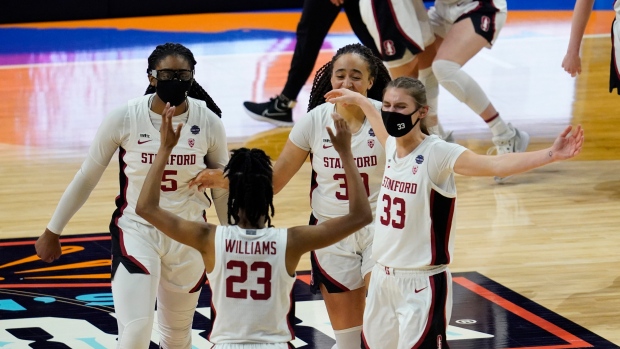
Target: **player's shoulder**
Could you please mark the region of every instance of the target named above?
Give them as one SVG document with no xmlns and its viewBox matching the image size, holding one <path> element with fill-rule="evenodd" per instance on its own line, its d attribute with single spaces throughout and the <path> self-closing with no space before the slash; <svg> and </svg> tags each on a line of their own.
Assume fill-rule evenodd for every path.
<svg viewBox="0 0 620 349">
<path fill-rule="evenodd" d="M 382 102 L 374 99 L 369 98 L 369 100 L 373 105 L 376 109 L 380 111 L 382 107 Z"/>
<path fill-rule="evenodd" d="M 187 97 L 188 103 L 190 103 L 190 108 L 192 108 L 197 111 L 201 114 L 206 115 L 209 120 L 213 120 L 217 119 L 220 120 L 220 118 L 215 112 L 208 108 L 205 101 L 198 99 L 190 97 Z"/>
</svg>

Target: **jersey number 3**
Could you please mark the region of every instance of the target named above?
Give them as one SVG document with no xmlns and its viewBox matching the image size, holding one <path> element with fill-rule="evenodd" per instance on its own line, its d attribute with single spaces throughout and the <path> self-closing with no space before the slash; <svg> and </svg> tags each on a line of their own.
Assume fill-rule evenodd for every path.
<svg viewBox="0 0 620 349">
<path fill-rule="evenodd" d="M 240 286 L 236 292 L 234 285 L 237 284 L 242 284 L 246 282 L 248 278 L 248 265 L 243 261 L 230 260 L 226 265 L 227 270 L 239 269 L 240 271 L 239 275 L 231 275 L 226 278 L 226 297 L 231 298 L 247 299 L 248 295 L 248 290 L 241 287 Z M 249 294 L 252 299 L 257 300 L 268 300 L 271 296 L 271 280 L 272 268 L 270 263 L 260 261 L 256 261 L 250 265 L 250 270 L 253 271 L 263 270 L 263 276 L 256 279 L 256 284 L 263 286 L 263 292 L 260 293 L 256 290 L 250 290 Z"/>
<path fill-rule="evenodd" d="M 405 202 L 404 198 L 396 197 L 393 198 L 386 194 L 383 194 L 382 200 L 384 203 L 384 208 L 383 212 L 380 217 L 380 223 L 385 226 L 392 226 L 397 229 L 403 229 L 404 227 L 406 217 Z M 392 212 L 392 206 L 394 206 L 394 212 Z"/>
<path fill-rule="evenodd" d="M 344 192 L 336 191 L 335 195 L 338 200 L 349 200 L 348 193 L 348 188 L 346 180 L 346 175 L 342 173 L 334 174 L 333 179 L 337 181 L 344 180 L 340 184 L 340 188 L 344 188 Z M 368 197 L 369 195 L 369 177 L 367 173 L 362 173 L 360 172 L 365 188 Z"/>
</svg>

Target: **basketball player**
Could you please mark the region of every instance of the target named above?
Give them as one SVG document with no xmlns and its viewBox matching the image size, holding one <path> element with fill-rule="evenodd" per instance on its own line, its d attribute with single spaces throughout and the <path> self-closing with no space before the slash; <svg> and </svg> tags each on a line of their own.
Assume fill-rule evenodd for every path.
<svg viewBox="0 0 620 349">
<path fill-rule="evenodd" d="M 35 244 L 38 256 L 48 263 L 60 258 L 61 253 L 59 235 L 70 219 L 87 199 L 101 177 L 116 150 L 119 149 L 120 174 L 120 191 L 110 225 L 112 237 L 112 290 L 118 327 L 118 348 L 145 349 L 150 346 L 156 298 L 161 340 L 160 345 L 167 349 L 191 349 L 191 333 L 193 317 L 202 285 L 205 281 L 204 266 L 199 252 L 169 238 L 135 213 L 137 199 L 148 170 L 154 161 L 160 142 L 159 129 L 162 124 L 162 113 L 167 103 L 176 106 L 173 124 L 184 124 L 181 142 L 169 158 L 161 182 L 162 199 L 161 206 L 191 221 L 204 221 L 204 211 L 212 202 L 205 193 L 189 186 L 188 182 L 206 167 L 223 168 L 228 161 L 225 130 L 219 116 L 221 111 L 206 92 L 194 79 L 195 60 L 191 51 L 179 44 L 168 43 L 157 46 L 148 59 L 147 73 L 150 84 L 144 96 L 132 100 L 110 113 L 103 121 L 90 148 L 88 156 L 62 197 L 48 227 Z M 220 221 L 226 221 L 227 190 L 213 189 L 212 195 Z"/>
<path fill-rule="evenodd" d="M 360 11 L 362 18 L 381 53 L 381 58 L 389 69 L 392 78 L 403 76 L 417 77 L 426 85 L 430 107 L 426 122 L 430 132 L 438 135 L 447 141 L 454 142 L 451 132 L 444 131 L 437 117 L 437 106 L 439 87 L 437 80 L 432 71 L 432 63 L 436 53 L 436 42 L 423 0 L 360 0 Z"/>
<path fill-rule="evenodd" d="M 454 252 L 453 230 L 456 201 L 455 173 L 467 176 L 505 176 L 527 171 L 557 161 L 575 157 L 581 150 L 584 139 L 583 131 L 580 125 L 575 128 L 568 126 L 549 148 L 526 153 L 507 153 L 497 156 L 479 155 L 457 144 L 445 142 L 435 135 L 428 136 L 424 126 L 424 119 L 429 112 L 424 87 L 420 81 L 407 77 L 400 77 L 391 82 L 385 90 L 381 113 L 362 95 L 345 89 L 333 90 L 326 95 L 328 102 L 356 104 L 361 107 L 376 130 L 383 129 L 376 134 L 386 149 L 386 167 L 377 204 L 372 256 L 376 261 L 369 287 L 367 306 L 364 314 L 363 339 L 365 348 L 397 349 L 412 348 L 449 348 L 446 338 L 446 329 L 450 320 L 452 305 L 452 290 L 451 275 L 448 267 Z"/>
<path fill-rule="evenodd" d="M 504 121 L 477 82 L 461 69 L 466 63 L 485 47 L 490 48 L 495 41 L 506 20 L 507 12 L 506 0 L 435 0 L 434 6 L 429 9 L 429 16 L 433 30 L 436 36 L 437 54 L 432 64 L 432 70 L 438 82 L 455 97 L 466 105 L 483 119 L 492 132 L 492 140 L 495 146 L 489 149 L 489 154 L 495 153 L 499 155 L 507 153 L 526 151 L 529 141 L 529 135 Z M 503 182 L 508 178 L 495 176 L 495 181 L 499 183 Z"/>
<path fill-rule="evenodd" d="M 390 80 L 389 73 L 380 59 L 373 55 L 370 49 L 360 44 L 352 44 L 340 48 L 331 60 L 316 72 L 308 108 L 309 112 L 295 124 L 283 149 L 274 166 L 274 192 L 278 193 L 299 170 L 310 154 L 312 169 L 312 178 L 310 188 L 312 211 L 309 224 L 317 224 L 345 215 L 347 211 L 349 196 L 346 188 L 347 184 L 341 161 L 333 148 L 325 128 L 331 124 L 331 114 L 336 111 L 347 121 L 353 133 L 352 142 L 352 151 L 365 185 L 371 207 L 375 207 L 384 167 L 385 153 L 377 139 L 376 130 L 369 123 L 363 111 L 358 106 L 341 103 L 334 105 L 326 103 L 324 94 L 332 89 L 346 88 L 368 97 L 375 110 L 379 110 L 382 91 Z M 366 291 L 374 261 L 369 257 L 374 227 L 370 225 L 331 246 L 313 251 L 311 255 L 312 272 L 311 287 L 313 292 L 321 291 L 334 332 L 338 349 L 359 349 Z M 215 171 L 201 173 L 195 181 L 199 188 L 227 185 Z"/>
<path fill-rule="evenodd" d="M 326 133 L 345 173 L 345 185 L 349 198 L 347 214 L 317 225 L 278 229 L 271 226 L 271 217 L 274 211 L 273 202 L 273 172 L 269 158 L 262 150 L 241 148 L 235 151 L 224 171 L 230 186 L 230 196 L 228 202 L 228 227 L 186 220 L 159 206 L 161 179 L 169 159 L 182 132 L 179 124 L 174 131 L 171 120 L 175 107 L 164 110 L 165 119 L 161 129 L 161 144 L 152 167 L 148 174 L 138 201 L 136 212 L 171 238 L 190 246 L 201 254 L 212 291 L 212 328 L 208 338 L 218 348 L 278 349 L 293 348 L 288 342 L 295 338 L 292 328 L 293 308 L 292 291 L 297 265 L 303 253 L 332 244 L 372 222 L 372 213 L 363 183 L 351 150 L 351 133 L 345 120 L 336 113 L 333 117 L 334 134 L 330 126 L 326 126 Z"/>
<path fill-rule="evenodd" d="M 344 9 L 353 31 L 362 43 L 377 53 L 371 37 L 362 21 L 359 11 L 359 0 L 304 0 L 301 17 L 297 27 L 295 47 L 290 67 L 285 85 L 281 93 L 267 102 L 257 103 L 247 101 L 243 103 L 246 113 L 255 120 L 265 121 L 275 125 L 284 127 L 293 125 L 292 111 L 299 93 L 311 74 L 321 48 L 330 28 L 333 24 L 341 10 Z"/>
<path fill-rule="evenodd" d="M 577 0 L 575 4 L 572 22 L 570 38 L 567 52 L 562 63 L 562 67 L 573 77 L 582 72 L 581 71 L 580 47 L 587 23 L 592 11 L 594 0 Z M 610 75 L 609 92 L 611 93 L 615 87 L 620 95 L 620 1 L 614 0 L 614 8 L 616 15 L 612 25 L 611 33 L 612 43 L 612 47 L 610 67 Z"/>
</svg>

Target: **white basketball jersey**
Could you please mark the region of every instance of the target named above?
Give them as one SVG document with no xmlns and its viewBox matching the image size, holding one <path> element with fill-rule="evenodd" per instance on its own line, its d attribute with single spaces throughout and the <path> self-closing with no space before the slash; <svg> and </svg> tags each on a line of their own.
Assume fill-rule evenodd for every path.
<svg viewBox="0 0 620 349">
<path fill-rule="evenodd" d="M 320 221 L 322 217 L 329 218 L 341 216 L 349 212 L 346 178 L 339 155 L 333 146 L 326 130 L 327 125 L 335 132 L 335 128 L 331 114 L 335 111 L 335 106 L 330 103 L 325 103 L 316 107 L 296 123 L 289 137 L 292 142 L 302 149 L 310 151 L 312 170 L 311 187 L 310 191 L 312 212 Z M 367 118 L 366 118 L 360 130 L 353 134 L 351 142 L 352 151 L 355 161 L 363 180 L 373 212 L 376 204 L 385 162 L 385 153 L 372 128 Z M 381 110 L 381 102 L 372 100 L 377 110 Z"/>
<path fill-rule="evenodd" d="M 616 13 L 616 17 L 615 17 L 617 21 L 620 21 L 620 1 L 616 0 L 614 2 L 614 6 L 613 6 Z"/>
<path fill-rule="evenodd" d="M 194 186 L 190 188 L 188 182 L 206 167 L 204 158 L 209 148 L 209 136 L 210 122 L 218 117 L 206 107 L 203 101 L 188 98 L 189 104 L 187 121 L 183 126 L 178 144 L 174 148 L 169 158 L 162 178 L 160 206 L 188 220 L 199 220 L 203 216 L 204 210 L 210 206 L 210 200 L 203 192 L 199 192 Z M 146 176 L 157 153 L 160 145 L 160 131 L 153 126 L 149 116 L 149 100 L 152 95 L 146 95 L 129 101 L 128 115 L 125 119 L 129 127 L 129 135 L 127 141 L 119 149 L 120 173 L 119 177 L 121 186 L 119 195 L 116 200 L 117 207 L 122 210 L 122 215 L 133 220 L 148 224 L 144 219 L 135 213 L 135 207 Z"/>
<path fill-rule="evenodd" d="M 228 343 L 285 343 L 294 339 L 293 325 L 294 313 L 292 299 L 292 289 L 296 278 L 288 274 L 285 263 L 287 240 L 287 229 L 266 228 L 262 229 L 244 229 L 236 226 L 218 226 L 215 239 L 216 261 L 213 271 L 207 275 L 212 293 L 212 330 L 208 338 L 213 344 Z"/>
<path fill-rule="evenodd" d="M 452 255 L 454 242 L 451 235 L 453 227 L 453 219 L 456 203 L 456 192 L 453 169 L 456 159 L 467 149 L 457 144 L 448 143 L 434 135 L 427 137 L 414 151 L 402 158 L 397 158 L 395 138 L 389 136 L 386 142 L 387 163 L 377 206 L 372 256 L 380 264 L 395 268 L 423 268 L 450 263 Z"/>
</svg>

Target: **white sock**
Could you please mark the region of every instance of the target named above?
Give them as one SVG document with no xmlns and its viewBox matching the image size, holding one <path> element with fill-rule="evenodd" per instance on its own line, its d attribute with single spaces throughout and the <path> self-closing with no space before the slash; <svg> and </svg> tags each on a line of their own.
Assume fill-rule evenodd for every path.
<svg viewBox="0 0 620 349">
<path fill-rule="evenodd" d="M 488 125 L 492 132 L 493 136 L 498 136 L 503 134 L 509 131 L 509 129 L 507 125 L 499 115 L 498 113 L 491 121 L 487 121 L 487 125 Z"/>
<path fill-rule="evenodd" d="M 336 341 L 336 345 L 331 349 L 359 349 L 361 346 L 361 338 L 362 326 L 355 327 L 342 330 L 334 330 Z"/>
</svg>

